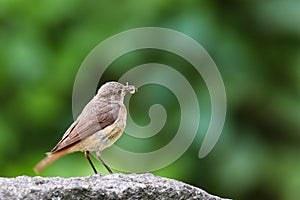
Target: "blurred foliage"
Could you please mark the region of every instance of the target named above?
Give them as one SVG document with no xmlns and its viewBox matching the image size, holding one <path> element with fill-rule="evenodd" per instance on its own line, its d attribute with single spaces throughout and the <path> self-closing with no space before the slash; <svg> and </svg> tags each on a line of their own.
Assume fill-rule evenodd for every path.
<svg viewBox="0 0 300 200">
<path fill-rule="evenodd" d="M 170 28 L 186 34 L 198 41 L 209 53 L 216 63 L 224 79 L 228 101 L 227 119 L 223 133 L 214 150 L 205 158 L 200 160 L 197 156 L 203 137 L 200 132 L 192 145 L 183 156 L 171 165 L 154 173 L 158 175 L 179 179 L 221 196 L 244 200 L 249 199 L 295 200 L 300 198 L 299 188 L 300 184 L 300 122 L 300 2 L 295 0 L 279 1 L 239 1 L 235 0 L 217 1 L 199 1 L 193 0 L 179 1 L 161 0 L 143 1 L 83 1 L 79 0 L 51 1 L 38 1 L 0 0 L 0 170 L 0 176 L 11 177 L 21 175 L 34 175 L 32 168 L 40 158 L 55 145 L 72 121 L 71 97 L 73 84 L 78 68 L 86 56 L 98 43 L 115 34 L 136 27 L 154 26 Z M 165 63 L 171 65 L 183 62 L 174 56 L 158 53 L 138 52 L 114 63 L 115 67 L 105 73 L 102 81 L 119 79 L 121 72 L 135 65 L 150 62 Z M 88 175 L 92 172 L 83 155 L 78 152 L 57 161 L 44 171 L 41 175 L 66 177 Z M 142 125 L 147 123 L 148 118 L 144 118 L 150 103 L 161 103 L 176 114 L 178 104 L 171 93 L 167 93 L 157 101 L 155 95 L 150 98 L 146 87 L 138 93 L 134 103 L 138 107 L 132 111 L 133 118 Z M 162 131 L 161 136 L 150 149 L 158 149 L 172 138 L 172 130 L 177 127 L 178 119 L 176 115 L 167 121 L 174 125 L 167 131 Z M 205 91 L 205 84 L 190 71 L 184 71 L 190 82 L 201 84 Z M 209 120 L 209 95 L 203 94 L 204 107 L 204 120 Z M 121 147 L 127 140 L 137 149 L 144 145 L 135 144 L 139 141 L 125 137 L 120 140 Z M 96 165 L 102 172 L 107 173 L 101 165 Z M 132 150 L 133 146 L 128 145 L 128 149 Z M 143 104 L 148 99 L 147 104 Z"/>
</svg>

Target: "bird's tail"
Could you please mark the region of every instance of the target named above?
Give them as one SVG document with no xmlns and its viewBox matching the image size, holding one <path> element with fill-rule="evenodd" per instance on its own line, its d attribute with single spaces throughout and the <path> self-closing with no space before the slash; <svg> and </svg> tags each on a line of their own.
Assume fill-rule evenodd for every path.
<svg viewBox="0 0 300 200">
<path fill-rule="evenodd" d="M 34 170 L 36 174 L 40 173 L 43 169 L 56 160 L 60 157 L 68 153 L 67 149 L 54 153 L 47 153 L 47 157 L 40 161 L 34 168 Z"/>
</svg>

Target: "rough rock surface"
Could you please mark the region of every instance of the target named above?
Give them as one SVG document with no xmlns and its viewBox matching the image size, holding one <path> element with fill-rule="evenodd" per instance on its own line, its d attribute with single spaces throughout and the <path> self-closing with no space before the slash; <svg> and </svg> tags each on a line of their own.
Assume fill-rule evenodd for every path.
<svg viewBox="0 0 300 200">
<path fill-rule="evenodd" d="M 131 174 L 127 175 L 123 174 L 114 174 L 110 175 L 93 175 L 86 177 L 63 178 L 57 177 L 44 178 L 39 176 L 35 177 L 22 176 L 14 178 L 0 178 L 0 199 L 51 199 L 55 200 L 64 199 L 148 199 L 180 199 L 221 200 L 222 198 L 208 194 L 208 193 L 200 189 L 179 181 L 160 177 L 149 174 Z"/>
</svg>

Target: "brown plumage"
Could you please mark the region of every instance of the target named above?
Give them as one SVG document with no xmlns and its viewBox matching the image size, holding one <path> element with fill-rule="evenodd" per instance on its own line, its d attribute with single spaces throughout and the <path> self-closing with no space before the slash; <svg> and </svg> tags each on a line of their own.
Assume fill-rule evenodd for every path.
<svg viewBox="0 0 300 200">
<path fill-rule="evenodd" d="M 125 86 L 117 82 L 108 82 L 99 89 L 97 94 L 85 107 L 82 112 L 64 134 L 62 138 L 54 148 L 48 153 L 46 158 L 41 161 L 35 166 L 34 171 L 38 173 L 51 163 L 60 157 L 66 154 L 78 151 L 83 151 L 96 174 L 97 172 L 89 157 L 89 151 L 95 151 L 98 158 L 104 165 L 111 174 L 112 172 L 106 164 L 101 158 L 101 154 L 102 150 L 112 145 L 121 135 L 125 129 L 127 112 L 123 100 L 126 92 L 133 94 L 136 90 L 135 86 L 127 85 Z"/>
</svg>

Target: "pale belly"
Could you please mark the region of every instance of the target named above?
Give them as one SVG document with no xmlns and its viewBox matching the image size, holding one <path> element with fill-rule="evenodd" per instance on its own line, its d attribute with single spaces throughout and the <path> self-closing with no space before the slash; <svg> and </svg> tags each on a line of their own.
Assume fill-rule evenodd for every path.
<svg viewBox="0 0 300 200">
<path fill-rule="evenodd" d="M 83 151 L 101 151 L 110 146 L 122 135 L 123 131 L 124 130 L 122 130 L 114 124 L 110 126 L 109 126 L 104 129 L 99 131 L 87 138 L 82 141 L 81 142 L 81 146 L 82 144 L 84 150 Z"/>
</svg>

